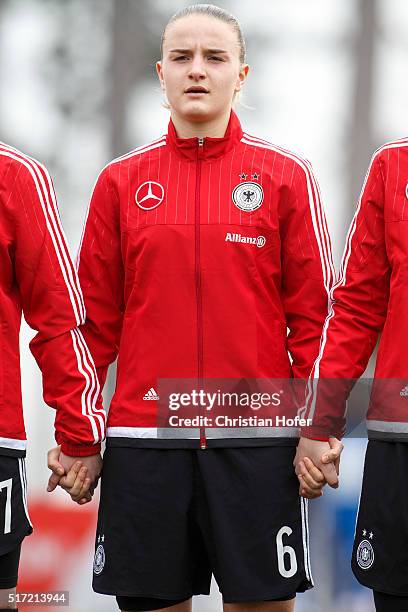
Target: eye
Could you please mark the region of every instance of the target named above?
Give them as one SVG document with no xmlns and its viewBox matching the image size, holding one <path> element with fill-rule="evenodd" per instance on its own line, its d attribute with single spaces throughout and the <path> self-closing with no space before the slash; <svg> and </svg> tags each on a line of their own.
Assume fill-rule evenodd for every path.
<svg viewBox="0 0 408 612">
<path fill-rule="evenodd" d="M 209 59 L 211 60 L 222 61 L 220 62 L 224 61 L 221 57 L 217 56 L 209 56 L 208 60 Z"/>
<path fill-rule="evenodd" d="M 182 56 L 178 56 L 174 58 L 174 61 L 178 61 L 186 59 L 188 59 L 188 57 L 184 55 Z"/>
</svg>

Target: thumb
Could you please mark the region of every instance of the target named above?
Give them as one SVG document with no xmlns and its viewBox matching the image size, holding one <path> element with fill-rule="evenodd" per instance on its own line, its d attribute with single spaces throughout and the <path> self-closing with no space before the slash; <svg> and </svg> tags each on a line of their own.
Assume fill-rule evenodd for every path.
<svg viewBox="0 0 408 612">
<path fill-rule="evenodd" d="M 332 449 L 323 455 L 321 460 L 324 464 L 333 463 L 338 459 L 340 454 L 339 451 Z"/>
<path fill-rule="evenodd" d="M 48 492 L 52 492 L 57 486 L 61 477 L 54 473 L 53 473 L 50 477 L 48 481 L 47 490 Z"/>
<path fill-rule="evenodd" d="M 328 463 L 327 465 L 323 464 L 321 468 L 321 470 L 325 478 L 327 483 L 333 488 L 338 488 L 339 482 L 338 475 L 335 467 L 333 463 Z"/>
<path fill-rule="evenodd" d="M 47 454 L 47 464 L 49 469 L 58 474 L 62 475 L 65 471 L 59 460 L 61 446 L 57 446 L 49 450 Z"/>
<path fill-rule="evenodd" d="M 336 438 L 329 438 L 330 450 L 323 455 L 322 459 L 323 463 L 335 462 L 339 459 L 344 447 L 344 445 Z"/>
</svg>

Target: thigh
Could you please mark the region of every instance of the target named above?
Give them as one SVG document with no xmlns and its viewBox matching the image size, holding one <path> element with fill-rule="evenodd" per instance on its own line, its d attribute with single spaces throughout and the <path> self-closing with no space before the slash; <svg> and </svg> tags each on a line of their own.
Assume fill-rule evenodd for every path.
<svg viewBox="0 0 408 612">
<path fill-rule="evenodd" d="M 13 589 L 17 586 L 19 563 L 20 558 L 21 544 L 18 544 L 16 548 L 3 555 L 0 555 L 0 591 L 3 589 Z M 3 603 L 7 602 L 6 598 Z"/>
<path fill-rule="evenodd" d="M 313 586 L 308 547 L 307 501 L 298 497 L 298 482 L 292 465 L 296 447 L 288 446 L 270 446 L 266 447 L 209 449 L 196 452 L 200 485 L 198 509 L 199 518 L 205 537 L 215 576 L 225 603 L 261 602 L 281 598 L 290 597 Z"/>
<path fill-rule="evenodd" d="M 98 592 L 120 596 L 181 600 L 189 598 L 195 593 L 208 592 L 211 574 L 204 562 L 205 554 L 200 554 L 201 541 L 195 538 L 194 525 L 190 518 L 190 509 L 193 487 L 193 464 L 191 450 L 115 448 L 105 451 L 101 482 L 101 495 L 95 549 L 93 588 Z"/>
<path fill-rule="evenodd" d="M 2 611 L 7 610 L 9 609 L 15 609 L 16 604 L 10 603 L 14 601 L 15 601 L 16 590 L 16 586 L 12 588 L 8 589 L 1 589 L 0 587 L 0 610 Z M 10 608 L 10 607 L 11 604 L 14 607 Z"/>
<path fill-rule="evenodd" d="M 184 600 L 171 600 L 152 598 L 132 597 L 117 597 L 116 599 L 121 612 L 160 612 L 164 610 L 171 612 L 191 612 L 192 606 L 192 602 L 191 598 Z"/>
<path fill-rule="evenodd" d="M 224 612 L 293 612 L 295 608 L 295 599 L 293 598 L 289 600 L 272 601 L 259 603 L 231 604 L 225 604 L 224 602 L 223 609 Z"/>
<path fill-rule="evenodd" d="M 365 461 L 362 488 L 356 526 L 352 558 L 352 569 L 357 579 L 364 585 L 381 592 L 404 596 L 408 596 L 408 492 L 406 484 L 408 469 L 408 443 L 373 441 L 368 442 Z"/>
<path fill-rule="evenodd" d="M 0 555 L 3 555 L 17 548 L 26 535 L 32 533 L 32 526 L 28 515 L 26 473 L 25 468 L 25 459 L 22 458 L 0 455 Z"/>
</svg>

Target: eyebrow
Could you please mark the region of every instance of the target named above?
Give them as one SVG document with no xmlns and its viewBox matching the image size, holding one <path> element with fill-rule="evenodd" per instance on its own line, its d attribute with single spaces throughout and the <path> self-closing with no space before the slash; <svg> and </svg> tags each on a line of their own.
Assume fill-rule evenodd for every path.
<svg viewBox="0 0 408 612">
<path fill-rule="evenodd" d="M 228 53 L 227 50 L 222 49 L 218 49 L 214 48 L 215 49 L 205 49 L 205 51 L 212 53 L 217 53 L 219 54 L 224 53 Z M 172 49 L 168 52 L 173 53 L 187 53 L 191 52 L 191 49 Z"/>
</svg>

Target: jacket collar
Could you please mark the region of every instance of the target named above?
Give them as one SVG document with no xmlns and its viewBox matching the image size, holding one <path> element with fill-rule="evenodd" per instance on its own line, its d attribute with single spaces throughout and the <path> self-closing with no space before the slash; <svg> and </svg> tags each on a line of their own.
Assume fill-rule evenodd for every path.
<svg viewBox="0 0 408 612">
<path fill-rule="evenodd" d="M 234 147 L 241 139 L 243 133 L 239 119 L 233 109 L 231 111 L 229 122 L 224 136 L 220 138 L 209 137 L 205 137 L 203 147 L 200 158 L 204 160 L 211 160 L 221 157 Z M 171 117 L 168 126 L 167 143 L 175 152 L 184 158 L 196 161 L 198 153 L 198 137 L 184 138 L 178 137 Z"/>
</svg>

